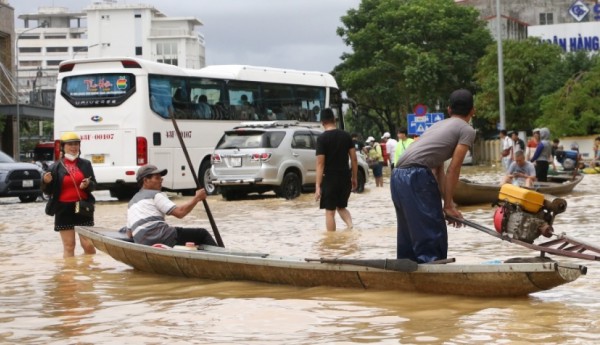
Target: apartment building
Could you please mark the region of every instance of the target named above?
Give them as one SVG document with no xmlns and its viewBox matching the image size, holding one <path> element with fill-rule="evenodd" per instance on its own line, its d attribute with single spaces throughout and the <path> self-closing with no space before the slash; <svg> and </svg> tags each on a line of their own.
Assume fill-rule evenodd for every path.
<svg viewBox="0 0 600 345">
<path fill-rule="evenodd" d="M 564 51 L 584 50 L 597 53 L 600 48 L 600 4 L 595 0 L 478 0 L 454 0 L 458 4 L 464 6 L 472 6 L 478 10 L 482 19 L 488 22 L 488 26 L 493 36 L 497 39 L 497 23 L 496 16 L 498 4 L 501 13 L 500 30 L 502 39 L 524 39 L 530 36 L 540 37 L 548 43 L 560 45 Z"/>
<path fill-rule="evenodd" d="M 53 107 L 56 78 L 60 62 L 68 59 L 93 58 L 108 56 L 124 56 L 135 57 L 177 65 L 186 68 L 200 68 L 205 66 L 205 49 L 203 36 L 195 29 L 203 24 L 197 19 L 192 17 L 168 17 L 150 5 L 118 3 L 113 0 L 105 0 L 88 6 L 80 12 L 71 12 L 65 7 L 40 7 L 36 13 L 18 15 L 18 19 L 23 21 L 24 27 L 16 30 L 16 46 L 15 59 L 18 70 L 15 75 L 19 78 L 19 100 L 21 104 L 35 104 Z"/>
<path fill-rule="evenodd" d="M 13 58 L 12 60 L 13 52 L 12 38 L 14 37 L 14 9 L 9 5 L 7 0 L 0 0 L 0 104 L 7 104 L 12 102 L 13 98 L 13 81 L 11 80 L 12 74 Z"/>
</svg>

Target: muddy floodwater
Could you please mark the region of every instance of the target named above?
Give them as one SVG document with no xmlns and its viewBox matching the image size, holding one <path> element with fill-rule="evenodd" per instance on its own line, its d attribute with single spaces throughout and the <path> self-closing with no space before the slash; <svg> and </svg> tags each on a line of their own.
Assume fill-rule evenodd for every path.
<svg viewBox="0 0 600 345">
<path fill-rule="evenodd" d="M 136 271 L 101 252 L 93 256 L 84 256 L 79 246 L 73 259 L 63 259 L 59 235 L 52 230 L 53 219 L 44 215 L 44 200 L 22 205 L 16 198 L 1 198 L 0 206 L 0 344 L 345 344 L 360 343 L 383 344 L 596 344 L 600 338 L 600 262 L 553 258 L 588 265 L 588 274 L 569 284 L 521 298 L 474 298 L 413 293 L 370 291 L 324 287 L 302 288 L 245 282 L 221 282 L 169 277 Z M 349 206 L 355 225 L 353 230 L 341 229 L 334 233 L 325 232 L 324 216 L 311 194 L 304 194 L 298 199 L 287 201 L 269 195 L 228 202 L 217 196 L 209 197 L 208 202 L 226 247 L 300 257 L 395 258 L 396 238 L 395 216 L 390 196 L 388 171 L 383 188 L 375 188 L 373 180 L 368 183 L 364 194 L 352 194 Z M 586 176 L 567 198 L 567 211 L 556 218 L 555 230 L 600 246 L 600 178 L 599 174 Z M 471 228 L 449 228 L 449 257 L 473 262 L 532 256 L 538 253 L 503 241 Z M 106 192 L 99 191 L 95 225 L 117 229 L 125 224 L 127 204 L 110 198 Z M 492 227 L 493 210 L 489 204 L 460 208 L 466 219 Z M 184 220 L 168 219 L 174 224 L 211 228 L 201 204 Z M 474 180 L 495 180 L 501 175 L 495 168 L 465 167 L 462 176 Z M 177 203 L 188 199 L 174 194 L 172 199 Z"/>
</svg>

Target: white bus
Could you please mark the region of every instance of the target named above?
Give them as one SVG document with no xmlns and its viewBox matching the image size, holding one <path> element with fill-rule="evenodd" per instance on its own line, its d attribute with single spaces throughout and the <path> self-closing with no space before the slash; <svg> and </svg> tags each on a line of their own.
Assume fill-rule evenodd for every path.
<svg viewBox="0 0 600 345">
<path fill-rule="evenodd" d="M 321 108 L 332 107 L 342 122 L 340 94 L 335 79 L 327 73 L 301 71 L 249 66 L 230 65 L 212 66 L 197 70 L 182 69 L 174 66 L 133 58 L 109 58 L 70 60 L 60 63 L 55 106 L 54 133 L 55 139 L 67 131 L 74 131 L 82 137 L 81 149 L 83 157 L 92 161 L 99 189 L 109 189 L 112 196 L 122 200 L 129 198 L 137 189 L 135 175 L 139 166 L 149 163 L 169 169 L 163 184 L 167 190 L 190 193 L 196 186 L 174 129 L 170 115 L 174 115 L 200 182 L 210 194 L 216 193 L 210 182 L 210 157 L 223 131 L 247 121 L 272 121 L 291 120 L 312 124 L 318 123 Z"/>
</svg>

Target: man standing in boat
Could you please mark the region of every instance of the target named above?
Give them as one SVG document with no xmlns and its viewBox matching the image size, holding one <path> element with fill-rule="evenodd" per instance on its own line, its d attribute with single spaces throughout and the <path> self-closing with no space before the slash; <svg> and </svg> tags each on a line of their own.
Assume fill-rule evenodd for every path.
<svg viewBox="0 0 600 345">
<path fill-rule="evenodd" d="M 469 90 L 459 89 L 450 94 L 448 110 L 449 118 L 435 123 L 423 133 L 419 140 L 410 145 L 399 159 L 391 178 L 391 192 L 397 218 L 397 259 L 406 258 L 422 263 L 447 259 L 448 239 L 445 215 L 462 218 L 453 201 L 453 192 L 458 181 L 463 161 L 475 139 L 476 133 L 469 123 L 474 114 L 473 97 Z M 444 162 L 451 158 L 447 172 L 444 171 Z M 456 227 L 461 225 L 457 223 L 449 222 Z"/>
<path fill-rule="evenodd" d="M 205 189 L 198 189 L 194 197 L 189 201 L 181 205 L 176 205 L 162 191 L 162 179 L 167 173 L 167 169 L 159 169 L 153 165 L 149 164 L 140 167 L 137 172 L 136 179 L 141 188 L 128 204 L 127 223 L 128 232 L 132 235 L 134 242 L 147 245 L 164 244 L 172 247 L 176 245 L 184 245 L 188 242 L 193 242 L 197 245 L 202 244 L 218 246 L 206 229 L 200 228 L 186 228 L 169 226 L 165 220 L 165 215 L 172 215 L 178 218 L 183 218 L 193 210 L 197 203 L 205 199 L 207 195 Z"/>
</svg>

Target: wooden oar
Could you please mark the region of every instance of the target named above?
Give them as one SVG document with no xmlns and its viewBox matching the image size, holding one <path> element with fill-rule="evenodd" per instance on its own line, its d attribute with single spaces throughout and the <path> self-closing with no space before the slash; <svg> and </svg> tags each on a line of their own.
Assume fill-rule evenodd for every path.
<svg viewBox="0 0 600 345">
<path fill-rule="evenodd" d="M 173 113 L 171 113 L 171 119 L 182 149 L 186 158 L 187 162 L 197 188 L 200 188 L 201 186 L 188 152 L 187 148 L 184 142 Z M 214 234 L 217 242 L 218 246 L 225 247 L 214 219 L 211 212 L 208 204 L 206 200 L 202 200 L 205 209 Z"/>
<path fill-rule="evenodd" d="M 407 259 L 350 259 L 324 258 L 314 259 L 306 258 L 305 261 L 310 262 L 316 262 L 334 264 L 343 264 L 361 266 L 389 270 L 404 272 L 413 272 L 417 270 L 418 266 L 417 262 Z"/>
</svg>

